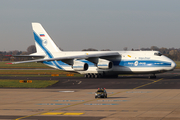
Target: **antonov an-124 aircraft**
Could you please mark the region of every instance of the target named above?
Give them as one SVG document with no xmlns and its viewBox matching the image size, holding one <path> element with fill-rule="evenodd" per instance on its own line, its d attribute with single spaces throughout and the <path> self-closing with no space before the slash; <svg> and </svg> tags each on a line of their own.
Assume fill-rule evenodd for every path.
<svg viewBox="0 0 180 120">
<path fill-rule="evenodd" d="M 29 55 L 31 57 L 40 57 L 42 58 L 32 60 L 9 63 L 11 64 L 15 64 L 33 62 L 41 62 L 44 64 L 54 68 L 66 71 L 71 71 L 76 72 L 82 74 L 84 74 L 86 78 L 90 78 L 109 77 L 118 77 L 119 74 L 150 74 L 148 78 L 156 78 L 155 74 L 173 70 L 176 66 L 175 62 L 163 55 L 158 51 L 77 51 L 69 52 L 61 51 L 56 45 L 44 29 L 40 23 L 32 23 L 33 32 L 35 41 L 35 44 L 37 52 Z"/>
</svg>

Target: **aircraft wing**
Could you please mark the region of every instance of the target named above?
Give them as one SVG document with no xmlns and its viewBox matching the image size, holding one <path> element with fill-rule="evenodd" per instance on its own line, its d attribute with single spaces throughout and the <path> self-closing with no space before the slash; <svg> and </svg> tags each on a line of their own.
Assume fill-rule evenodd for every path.
<svg viewBox="0 0 180 120">
<path fill-rule="evenodd" d="M 85 53 L 84 55 L 77 55 L 65 56 L 53 58 L 41 59 L 31 60 L 25 61 L 21 61 L 17 62 L 7 63 L 8 64 L 14 64 L 25 63 L 36 62 L 51 61 L 65 60 L 76 59 L 81 59 L 96 58 L 94 57 L 99 58 L 104 57 L 102 58 L 113 56 L 117 56 L 121 55 L 117 52 L 110 52 L 96 53 L 87 53 L 89 52 Z"/>
</svg>

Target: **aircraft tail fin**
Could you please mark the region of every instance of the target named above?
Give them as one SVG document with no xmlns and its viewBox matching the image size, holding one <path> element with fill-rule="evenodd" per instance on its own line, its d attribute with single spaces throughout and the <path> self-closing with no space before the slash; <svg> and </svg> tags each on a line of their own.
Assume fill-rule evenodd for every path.
<svg viewBox="0 0 180 120">
<path fill-rule="evenodd" d="M 56 52 L 61 52 L 61 51 L 56 45 L 44 29 L 40 23 L 32 23 L 32 27 L 35 41 L 36 51 L 37 49 L 37 55 L 38 53 L 40 54 L 44 53 L 44 54 L 48 55 L 49 58 L 53 58 L 53 53 Z"/>
</svg>

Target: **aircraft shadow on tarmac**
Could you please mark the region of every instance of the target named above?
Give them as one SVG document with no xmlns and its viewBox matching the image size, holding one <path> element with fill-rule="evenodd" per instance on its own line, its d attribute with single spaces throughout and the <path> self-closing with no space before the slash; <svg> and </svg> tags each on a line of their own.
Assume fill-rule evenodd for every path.
<svg viewBox="0 0 180 120">
<path fill-rule="evenodd" d="M 140 78 L 144 78 L 142 79 L 147 78 L 149 77 L 147 76 L 119 76 L 118 79 L 133 79 L 133 78 L 135 79 Z"/>
</svg>

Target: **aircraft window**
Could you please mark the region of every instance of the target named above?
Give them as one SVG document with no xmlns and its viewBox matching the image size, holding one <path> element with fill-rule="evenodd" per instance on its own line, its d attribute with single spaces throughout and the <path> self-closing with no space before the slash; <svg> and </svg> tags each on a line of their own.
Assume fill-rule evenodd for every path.
<svg viewBox="0 0 180 120">
<path fill-rule="evenodd" d="M 154 55 L 159 56 L 163 55 L 159 52 L 158 53 L 154 53 Z"/>
</svg>

